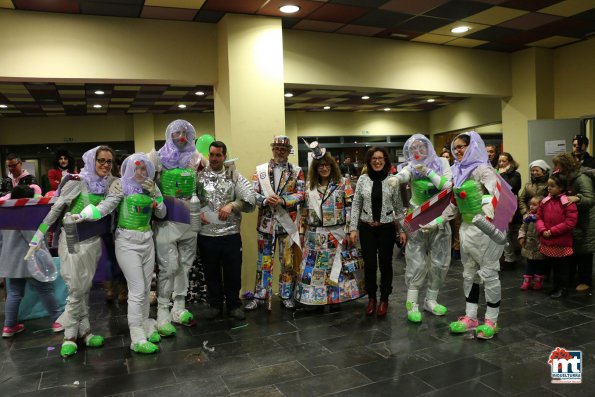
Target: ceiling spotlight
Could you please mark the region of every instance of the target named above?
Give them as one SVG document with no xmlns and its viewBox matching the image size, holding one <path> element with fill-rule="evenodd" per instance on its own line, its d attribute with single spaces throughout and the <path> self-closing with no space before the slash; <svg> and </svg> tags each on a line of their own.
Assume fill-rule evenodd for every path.
<svg viewBox="0 0 595 397">
<path fill-rule="evenodd" d="M 194 93 L 196 94 L 195 95 L 199 96 L 203 96 L 206 94 L 202 91 L 198 91 Z"/>
<path fill-rule="evenodd" d="M 300 7 L 295 5 L 285 5 L 279 8 L 279 10 L 283 13 L 290 14 L 298 12 L 300 9 Z"/>
<path fill-rule="evenodd" d="M 290 98 L 294 96 L 294 94 L 290 92 L 288 92 L 284 94 L 285 97 Z"/>
<path fill-rule="evenodd" d="M 451 30 L 452 33 L 464 33 L 468 32 L 471 28 L 467 26 L 459 26 L 452 29 Z"/>
<path fill-rule="evenodd" d="M 324 106 L 323 109 L 325 110 L 329 110 L 332 108 L 329 106 Z"/>
<path fill-rule="evenodd" d="M 0 108 L 4 109 L 9 107 L 5 104 L 0 104 Z"/>
<path fill-rule="evenodd" d="M 365 95 L 361 97 L 362 100 L 366 100 L 370 99 L 370 97 L 366 95 Z"/>
<path fill-rule="evenodd" d="M 390 111 L 391 109 L 392 108 L 387 108 L 389 107 L 382 109 L 385 111 Z"/>
<path fill-rule="evenodd" d="M 426 100 L 428 101 L 427 102 L 431 103 L 435 102 L 435 99 L 431 98 Z"/>
<path fill-rule="evenodd" d="M 97 109 L 103 108 L 102 107 L 102 105 L 98 104 L 94 104 L 93 107 Z"/>
<path fill-rule="evenodd" d="M 179 103 L 178 108 L 183 109 L 184 109 L 188 106 L 184 104 L 180 104 Z"/>
<path fill-rule="evenodd" d="M 93 94 L 100 95 L 104 95 L 105 92 L 101 90 L 97 90 L 93 92 L 95 93 Z"/>
</svg>

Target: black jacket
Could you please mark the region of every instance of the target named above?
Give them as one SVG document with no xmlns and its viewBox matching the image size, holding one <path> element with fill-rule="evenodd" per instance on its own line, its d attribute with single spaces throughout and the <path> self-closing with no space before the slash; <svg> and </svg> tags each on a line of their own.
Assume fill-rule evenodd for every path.
<svg viewBox="0 0 595 397">
<path fill-rule="evenodd" d="M 11 192 L 13 188 L 12 184 L 12 180 L 10 177 L 6 177 L 1 181 L 0 186 L 0 197 L 1 197 Z M 19 180 L 19 184 L 29 185 L 33 184 L 37 184 L 37 182 L 36 178 L 32 175 L 27 175 Z"/>
</svg>

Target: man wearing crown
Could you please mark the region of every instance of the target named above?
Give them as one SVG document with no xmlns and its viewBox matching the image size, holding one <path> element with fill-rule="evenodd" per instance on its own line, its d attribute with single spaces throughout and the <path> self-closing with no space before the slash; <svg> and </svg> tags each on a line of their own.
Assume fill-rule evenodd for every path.
<svg viewBox="0 0 595 397">
<path fill-rule="evenodd" d="M 294 265 L 299 267 L 299 262 L 294 264 L 293 254 L 300 246 L 299 232 L 296 223 L 296 219 L 298 212 L 298 206 L 304 199 L 305 178 L 301 168 L 288 162 L 288 157 L 292 148 L 288 136 L 275 136 L 271 144 L 273 158 L 268 162 L 257 166 L 253 179 L 253 183 L 256 194 L 256 205 L 258 209 L 257 231 L 258 235 L 258 255 L 256 271 L 255 299 L 246 304 L 245 310 L 254 310 L 260 305 L 267 301 L 267 308 L 271 310 L 272 286 L 272 277 L 274 262 L 274 255 L 277 248 L 280 271 L 279 280 L 279 293 L 281 297 L 283 306 L 288 309 L 296 308 L 293 297 L 295 278 Z"/>
</svg>

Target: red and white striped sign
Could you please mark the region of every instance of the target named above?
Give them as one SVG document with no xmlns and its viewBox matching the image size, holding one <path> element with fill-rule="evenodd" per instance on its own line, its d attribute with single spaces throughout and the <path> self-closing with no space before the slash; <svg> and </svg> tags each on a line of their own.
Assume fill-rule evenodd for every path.
<svg viewBox="0 0 595 397">
<path fill-rule="evenodd" d="M 430 222 L 441 215 L 450 202 L 450 198 L 452 193 L 452 188 L 448 188 L 441 191 L 422 204 L 405 217 L 403 224 L 407 231 L 411 233 L 416 231 L 422 225 Z"/>
<path fill-rule="evenodd" d="M 58 199 L 58 197 L 41 197 L 39 198 L 26 198 L 16 199 L 0 200 L 0 207 L 15 207 L 30 206 L 41 205 L 54 204 Z"/>
<path fill-rule="evenodd" d="M 414 218 L 431 208 L 435 203 L 444 198 L 452 192 L 452 188 L 448 188 L 441 191 L 435 195 L 425 202 L 412 212 L 405 218 L 405 222 L 410 222 Z"/>
</svg>

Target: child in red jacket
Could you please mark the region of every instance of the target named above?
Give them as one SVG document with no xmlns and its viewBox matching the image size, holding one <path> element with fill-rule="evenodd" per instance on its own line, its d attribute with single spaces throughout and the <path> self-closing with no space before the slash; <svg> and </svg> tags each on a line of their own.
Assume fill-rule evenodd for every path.
<svg viewBox="0 0 595 397">
<path fill-rule="evenodd" d="M 570 203 L 566 195 L 568 184 L 566 177 L 558 173 L 553 173 L 548 180 L 548 196 L 542 200 L 538 209 L 536 227 L 540 240 L 540 250 L 546 257 L 546 261 L 550 262 L 554 272 L 554 287 L 550 295 L 551 298 L 557 299 L 567 294 L 569 259 L 573 252 L 572 248 L 573 244 L 572 229 L 576 226 L 578 215 L 577 208 L 574 203 Z"/>
</svg>

